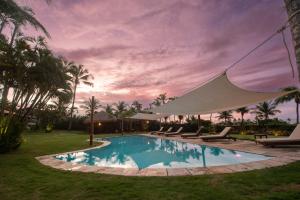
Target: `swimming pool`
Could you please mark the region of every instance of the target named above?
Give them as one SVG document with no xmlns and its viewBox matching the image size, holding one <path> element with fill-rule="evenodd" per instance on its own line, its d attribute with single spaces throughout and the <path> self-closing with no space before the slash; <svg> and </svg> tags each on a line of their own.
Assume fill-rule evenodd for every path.
<svg viewBox="0 0 300 200">
<path fill-rule="evenodd" d="M 134 168 L 142 169 L 149 168 L 177 168 L 200 167 L 219 166 L 224 165 L 245 163 L 270 159 L 271 157 L 262 155 L 238 151 L 203 145 L 193 144 L 171 140 L 150 137 L 138 135 L 134 135 L 132 136 L 125 136 L 106 138 L 104 139 L 112 143 L 111 144 L 100 148 L 96 148 L 88 150 L 56 155 L 55 158 L 61 160 L 74 163 L 78 163 L 103 167 Z"/>
</svg>

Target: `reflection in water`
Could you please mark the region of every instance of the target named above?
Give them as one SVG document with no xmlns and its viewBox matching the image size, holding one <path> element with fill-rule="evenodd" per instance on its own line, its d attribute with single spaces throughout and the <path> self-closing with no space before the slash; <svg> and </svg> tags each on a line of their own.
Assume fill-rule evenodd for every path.
<svg viewBox="0 0 300 200">
<path fill-rule="evenodd" d="M 142 136 L 125 136 L 121 137 L 115 137 L 107 139 L 111 142 L 111 144 L 102 148 L 98 148 L 80 152 L 59 155 L 55 158 L 75 163 L 82 163 L 91 165 L 115 167 L 130 168 L 137 168 L 141 169 L 146 168 L 166 168 L 173 167 L 171 168 L 188 167 L 201 167 L 221 165 L 240 163 L 268 159 L 268 157 L 250 153 L 240 152 L 202 145 L 198 145 L 163 139 L 159 139 Z"/>
</svg>

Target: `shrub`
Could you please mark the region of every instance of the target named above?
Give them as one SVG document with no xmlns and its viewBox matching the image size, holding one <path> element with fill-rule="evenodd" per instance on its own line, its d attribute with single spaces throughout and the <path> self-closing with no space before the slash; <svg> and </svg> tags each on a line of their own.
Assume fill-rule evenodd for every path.
<svg viewBox="0 0 300 200">
<path fill-rule="evenodd" d="M 4 153 L 18 148 L 21 144 L 23 140 L 21 134 L 24 129 L 24 124 L 15 120 L 11 120 L 11 121 L 6 124 L 8 124 L 7 126 L 3 126 L 3 121 L 7 120 L 9 119 L 3 118 L 5 119 L 1 119 L 1 130 L 3 130 L 5 130 L 3 132 L 1 131 L 0 136 L 0 153 Z"/>
</svg>

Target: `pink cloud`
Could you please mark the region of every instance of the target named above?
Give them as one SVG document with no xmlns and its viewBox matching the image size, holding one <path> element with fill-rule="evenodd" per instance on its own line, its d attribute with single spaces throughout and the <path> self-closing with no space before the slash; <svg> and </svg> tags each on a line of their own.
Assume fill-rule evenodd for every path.
<svg viewBox="0 0 300 200">
<path fill-rule="evenodd" d="M 131 101 L 137 99 L 147 104 L 159 93 L 167 92 L 171 96 L 178 96 L 221 72 L 276 30 L 287 18 L 283 5 L 283 1 L 265 0 L 246 0 L 242 1 L 230 0 L 225 1 L 213 0 L 135 0 L 130 1 L 116 0 L 63 0 L 54 2 L 49 6 L 42 1 L 36 1 L 30 3 L 40 20 L 48 29 L 52 36 L 49 44 L 55 51 L 70 59 L 85 65 L 95 77 L 95 88 L 89 88 L 82 86 L 79 90 L 79 99 L 85 99 L 94 94 L 101 100 L 107 102 L 122 100 Z M 286 55 L 286 51 L 282 44 L 282 39 L 279 35 L 262 48 L 229 71 L 230 78 L 236 85 L 253 90 L 273 91 L 294 84 L 298 81 L 291 78 L 291 71 Z M 286 31 L 287 38 L 291 51 L 292 47 L 289 31 Z M 24 4 L 28 4 L 27 0 L 18 0 Z"/>
</svg>

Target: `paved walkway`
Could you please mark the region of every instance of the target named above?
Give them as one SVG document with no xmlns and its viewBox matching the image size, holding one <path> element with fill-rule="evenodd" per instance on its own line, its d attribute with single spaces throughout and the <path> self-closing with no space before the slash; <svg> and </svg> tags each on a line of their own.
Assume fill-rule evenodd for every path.
<svg viewBox="0 0 300 200">
<path fill-rule="evenodd" d="M 58 169 L 70 171 L 91 172 L 105 174 L 109 174 L 129 176 L 177 176 L 200 175 L 207 174 L 230 173 L 238 172 L 281 166 L 300 160 L 300 147 L 280 148 L 271 148 L 265 147 L 252 141 L 240 140 L 235 141 L 225 140 L 210 142 L 205 142 L 200 139 L 182 139 L 179 135 L 174 137 L 168 137 L 168 139 L 196 144 L 201 144 L 228 149 L 272 156 L 272 158 L 267 160 L 239 164 L 219 166 L 207 167 L 181 168 L 148 168 L 139 170 L 135 168 L 124 168 L 102 167 L 73 163 L 55 159 L 54 156 L 59 154 L 42 156 L 36 158 L 43 164 Z M 146 136 L 164 138 L 164 136 L 148 135 Z M 109 144 L 109 142 L 104 142 L 100 148 Z M 93 148 L 99 148 L 98 146 Z M 66 153 L 72 153 L 71 151 Z"/>
</svg>

